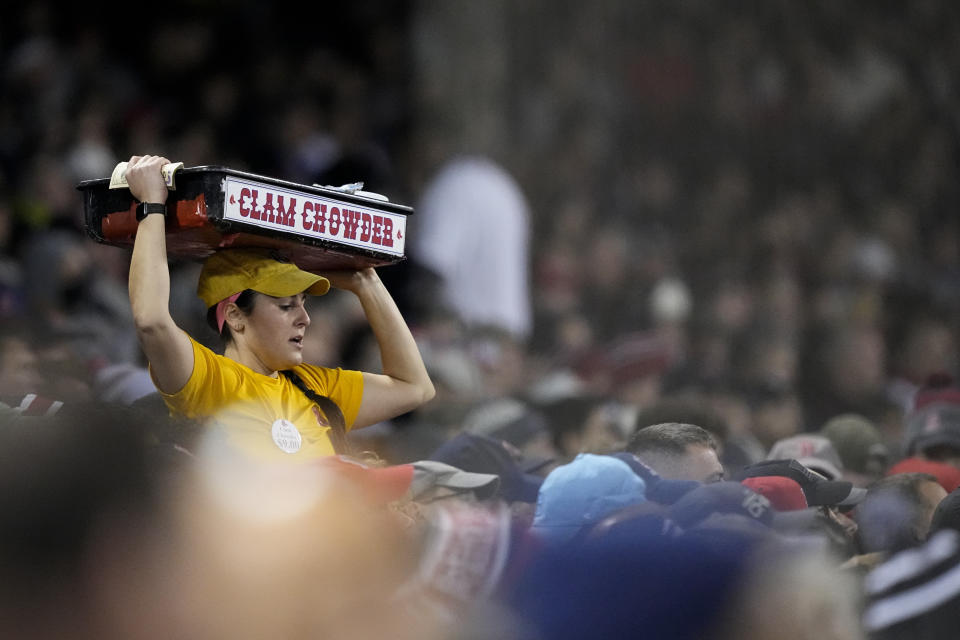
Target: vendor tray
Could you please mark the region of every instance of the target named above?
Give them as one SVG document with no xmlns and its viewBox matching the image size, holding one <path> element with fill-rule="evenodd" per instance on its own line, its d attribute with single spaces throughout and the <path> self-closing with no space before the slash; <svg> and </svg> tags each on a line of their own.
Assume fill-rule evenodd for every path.
<svg viewBox="0 0 960 640">
<path fill-rule="evenodd" d="M 331 187 L 300 184 L 217 166 L 197 166 L 177 170 L 174 189 L 169 192 L 166 241 L 168 257 L 202 260 L 223 247 L 263 247 L 273 249 L 305 270 L 319 271 L 389 265 L 403 260 L 406 235 L 406 217 L 414 211 L 409 207 Z M 76 186 L 83 193 L 85 230 L 92 239 L 105 244 L 132 248 L 138 224 L 135 217 L 136 202 L 127 188 L 109 189 L 110 178 L 83 181 Z"/>
</svg>

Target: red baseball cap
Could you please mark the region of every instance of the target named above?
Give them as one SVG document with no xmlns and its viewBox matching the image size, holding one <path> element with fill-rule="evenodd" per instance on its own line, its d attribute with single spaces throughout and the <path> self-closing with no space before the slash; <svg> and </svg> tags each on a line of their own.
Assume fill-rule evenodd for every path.
<svg viewBox="0 0 960 640">
<path fill-rule="evenodd" d="M 329 456 L 317 460 L 318 465 L 331 470 L 357 485 L 375 502 L 385 503 L 400 499 L 408 493 L 414 476 L 414 468 L 412 464 L 405 464 L 380 467 L 370 466 L 343 456 Z"/>
<path fill-rule="evenodd" d="M 801 485 L 793 479 L 782 476 L 759 476 L 742 479 L 741 484 L 766 497 L 776 511 L 794 511 L 808 508 L 808 504 Z"/>
<path fill-rule="evenodd" d="M 944 489 L 949 493 L 960 486 L 960 469 L 949 464 L 915 457 L 908 457 L 895 464 L 888 470 L 886 475 L 915 472 L 926 473 L 934 476 Z"/>
</svg>

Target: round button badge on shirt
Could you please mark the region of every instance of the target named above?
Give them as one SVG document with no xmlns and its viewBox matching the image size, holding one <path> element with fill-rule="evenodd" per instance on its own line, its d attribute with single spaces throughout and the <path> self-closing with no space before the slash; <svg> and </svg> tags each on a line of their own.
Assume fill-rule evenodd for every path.
<svg viewBox="0 0 960 640">
<path fill-rule="evenodd" d="M 283 451 L 287 453 L 294 453 L 300 450 L 302 443 L 302 439 L 301 435 L 294 424 L 285 419 L 278 419 L 272 425 L 271 431 L 273 440 L 278 447 Z"/>
</svg>

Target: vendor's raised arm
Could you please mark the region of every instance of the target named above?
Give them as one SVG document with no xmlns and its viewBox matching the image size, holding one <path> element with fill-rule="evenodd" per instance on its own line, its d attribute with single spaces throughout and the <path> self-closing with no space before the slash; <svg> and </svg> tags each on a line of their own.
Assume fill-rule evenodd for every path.
<svg viewBox="0 0 960 640">
<path fill-rule="evenodd" d="M 161 213 L 149 213 L 151 207 L 145 206 L 145 217 L 139 222 L 130 266 L 128 286 L 133 316 L 141 347 L 149 362 L 155 383 L 162 392 L 172 393 L 181 388 L 188 380 L 193 368 L 193 350 L 190 340 L 175 323 L 169 311 L 170 279 L 166 250 L 165 217 L 162 207 L 153 207 Z M 166 158 L 158 156 L 133 156 L 128 163 L 126 177 L 132 196 L 140 202 L 151 205 L 165 205 L 168 193 L 161 171 L 162 166 L 170 162 Z"/>
<path fill-rule="evenodd" d="M 372 267 L 357 271 L 334 272 L 326 274 L 332 286 L 351 291 L 358 297 L 379 347 L 383 374 L 363 372 L 364 388 L 363 400 L 356 419 L 355 427 L 367 426 L 413 410 L 433 398 L 435 390 L 414 339 L 395 302 Z"/>
</svg>

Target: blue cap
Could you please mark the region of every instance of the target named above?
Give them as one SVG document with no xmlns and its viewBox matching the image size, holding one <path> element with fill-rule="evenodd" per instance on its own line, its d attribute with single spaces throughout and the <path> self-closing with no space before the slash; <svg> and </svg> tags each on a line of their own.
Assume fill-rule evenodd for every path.
<svg viewBox="0 0 960 640">
<path fill-rule="evenodd" d="M 749 538 L 725 536 L 727 544 L 717 544 L 711 536 L 663 536 L 655 528 L 645 527 L 629 535 L 586 537 L 573 554 L 564 546 L 545 545 L 533 553 L 515 582 L 506 589 L 505 604 L 523 630 L 519 637 L 555 640 L 581 640 L 585 638 L 642 638 L 646 640 L 698 640 L 709 637 L 730 611 L 730 598 L 753 566 L 754 553 L 761 548 Z"/>
<path fill-rule="evenodd" d="M 769 526 L 773 524 L 774 510 L 768 499 L 738 482 L 727 481 L 701 485 L 688 493 L 670 507 L 670 517 L 676 524 L 685 529 L 695 526 L 715 514 L 733 514 Z"/>
<path fill-rule="evenodd" d="M 571 462 L 556 468 L 545 479 L 540 489 L 532 529 L 549 542 L 568 542 L 586 527 L 597 523 L 607 516 L 625 507 L 644 502 L 646 498 L 645 481 L 623 461 L 607 455 L 581 453 Z"/>
</svg>

